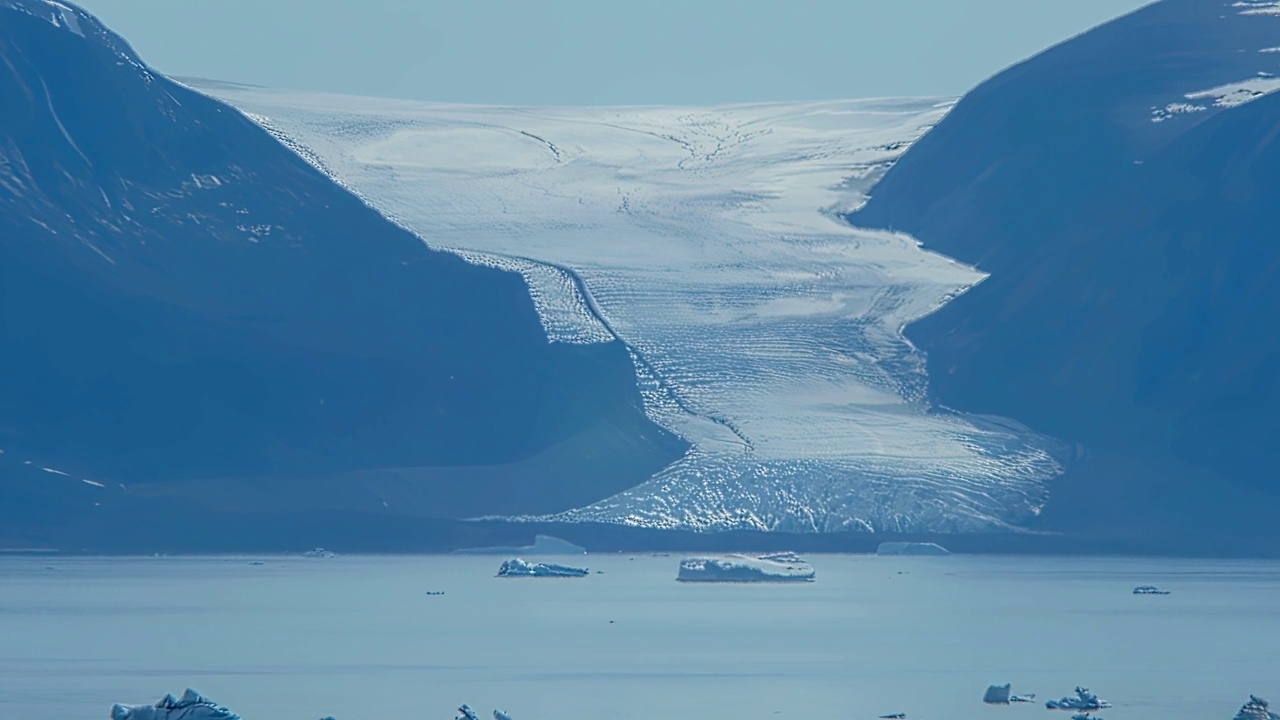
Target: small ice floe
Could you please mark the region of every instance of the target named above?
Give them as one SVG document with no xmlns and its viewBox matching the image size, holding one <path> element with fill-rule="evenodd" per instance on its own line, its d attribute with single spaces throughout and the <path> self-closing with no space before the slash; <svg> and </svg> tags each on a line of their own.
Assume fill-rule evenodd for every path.
<svg viewBox="0 0 1280 720">
<path fill-rule="evenodd" d="M 883 720 L 903 720 L 907 717 L 906 713 L 894 713 L 878 716 Z"/>
<path fill-rule="evenodd" d="M 1071 716 L 1071 720 L 1105 720 L 1099 716 L 1095 716 L 1086 710 L 1085 712 L 1076 713 Z"/>
<path fill-rule="evenodd" d="M 320 547 L 316 548 L 302 553 L 302 557 L 313 558 L 322 558 L 326 559 L 331 558 L 336 558 L 338 554 Z"/>
<path fill-rule="evenodd" d="M 1261 698 L 1251 695 L 1248 702 L 1244 705 L 1233 720 L 1280 720 L 1280 714 L 1275 713 L 1270 711 L 1268 702 Z"/>
<path fill-rule="evenodd" d="M 1171 591 L 1163 590 L 1155 586 L 1143 585 L 1134 588 L 1132 592 L 1136 595 L 1169 595 Z"/>
<path fill-rule="evenodd" d="M 493 712 L 493 720 L 511 720 L 511 717 L 505 712 L 496 708 Z"/>
<path fill-rule="evenodd" d="M 1058 700 L 1050 700 L 1046 702 L 1046 708 L 1051 709 L 1076 710 L 1092 711 L 1111 707 L 1111 703 L 1098 697 L 1085 687 L 1077 686 L 1075 690 L 1075 696 L 1064 697 Z"/>
<path fill-rule="evenodd" d="M 531 563 L 518 558 L 513 558 L 502 563 L 497 574 L 498 577 L 583 577 L 589 574 L 589 570 L 567 566 L 548 563 Z"/>
<path fill-rule="evenodd" d="M 188 688 L 180 699 L 168 694 L 152 705 L 132 705 L 116 704 L 112 706 L 110 713 L 111 720 L 240 720 L 240 716 L 204 697 L 194 689 Z"/>
</svg>

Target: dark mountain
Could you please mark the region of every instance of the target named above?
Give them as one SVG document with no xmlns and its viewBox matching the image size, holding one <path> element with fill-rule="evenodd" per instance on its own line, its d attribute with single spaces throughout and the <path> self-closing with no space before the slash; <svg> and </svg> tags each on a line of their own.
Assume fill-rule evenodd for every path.
<svg viewBox="0 0 1280 720">
<path fill-rule="evenodd" d="M 853 224 L 909 231 L 930 249 L 975 265 L 990 277 L 938 312 L 908 327 L 907 335 L 928 353 L 932 390 L 939 403 L 966 411 L 1005 415 L 1080 446 L 1080 456 L 1054 487 L 1042 527 L 1126 541 L 1141 537 L 1168 550 L 1213 547 L 1229 553 L 1280 539 L 1279 447 L 1271 440 L 1280 430 L 1280 116 L 1280 96 L 1262 96 L 1279 85 L 1280 16 L 1271 3 L 1225 3 L 1214 0 L 1164 0 L 1062 44 L 998 75 L 971 92 L 887 174 Z"/>
<path fill-rule="evenodd" d="M 554 511 L 601 499 L 645 479 L 684 452 L 684 444 L 645 419 L 628 350 L 621 344 L 549 344 L 522 278 L 435 252 L 340 188 L 235 110 L 150 71 L 121 39 L 76 7 L 44 0 L 0 0 L 0 450 L 0 542 L 137 546 L 161 526 L 195 526 L 215 518 L 227 534 L 253 535 L 266 550 L 305 546 L 327 525 Z M 216 549 L 218 533 L 203 531 L 164 543 L 169 550 Z"/>
</svg>

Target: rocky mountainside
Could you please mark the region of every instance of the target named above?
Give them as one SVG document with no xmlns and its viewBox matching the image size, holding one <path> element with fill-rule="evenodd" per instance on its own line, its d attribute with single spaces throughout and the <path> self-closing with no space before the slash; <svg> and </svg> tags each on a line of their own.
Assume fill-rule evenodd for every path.
<svg viewBox="0 0 1280 720">
<path fill-rule="evenodd" d="M 81 9 L 51 0 L 0 0 L 0 322 L 0 547 L 7 543 L 127 545 L 155 531 L 142 517 L 216 517 L 262 545 L 281 549 L 319 544 L 319 539 L 278 536 L 274 523 L 298 533 L 332 526 L 455 518 L 479 514 L 550 512 L 593 502 L 636 484 L 684 453 L 684 443 L 646 420 L 628 351 L 620 342 L 589 345 L 549 343 L 521 276 L 475 265 L 429 247 L 361 203 L 237 111 L 151 71 L 122 40 Z M 217 533 L 195 533 L 202 543 L 217 543 Z M 185 546 L 179 537 L 167 549 L 217 549 Z"/>
<path fill-rule="evenodd" d="M 1280 276 L 1280 95 L 1280 17 L 1272 3 L 1163 0 L 1064 43 L 1003 72 L 971 92 L 884 177 L 867 206 L 850 218 L 855 224 L 908 231 L 929 248 L 976 266 L 991 276 L 960 298 L 908 328 L 908 336 L 928 353 L 932 391 L 938 403 L 966 411 L 1010 416 L 1078 446 L 1078 458 L 1055 484 L 1040 527 L 1134 541 L 1151 548 L 1239 551 L 1280 538 L 1280 487 L 1274 471 L 1280 459 L 1271 437 L 1280 429 Z"/>
</svg>

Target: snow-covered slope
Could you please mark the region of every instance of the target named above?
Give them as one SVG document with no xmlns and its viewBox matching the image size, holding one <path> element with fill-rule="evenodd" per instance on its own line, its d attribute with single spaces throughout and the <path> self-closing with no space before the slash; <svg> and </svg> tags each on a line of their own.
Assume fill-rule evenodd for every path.
<svg viewBox="0 0 1280 720">
<path fill-rule="evenodd" d="M 479 107 L 281 92 L 206 83 L 200 87 L 240 108 L 369 203 L 439 247 L 452 249 L 477 262 L 521 271 L 531 285 L 546 329 L 559 342 L 588 344 L 619 337 L 632 347 L 650 417 L 694 443 L 689 455 L 637 488 L 553 519 L 695 529 L 985 531 L 1019 524 L 1036 513 L 1045 499 L 1045 482 L 1061 470 L 1050 442 L 1011 422 L 927 411 L 923 358 L 900 336 L 900 328 L 982 279 L 973 269 L 920 249 L 907 235 L 851 229 L 841 220 L 898 154 L 948 112 L 947 99 L 883 100 L 706 107 L 564 109 Z"/>
</svg>

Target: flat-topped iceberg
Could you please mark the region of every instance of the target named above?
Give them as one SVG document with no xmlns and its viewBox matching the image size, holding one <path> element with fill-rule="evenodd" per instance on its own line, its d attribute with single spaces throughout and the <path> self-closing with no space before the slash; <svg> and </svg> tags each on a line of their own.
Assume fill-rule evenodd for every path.
<svg viewBox="0 0 1280 720">
<path fill-rule="evenodd" d="M 1256 696 L 1251 695 L 1249 700 L 1241 709 L 1233 720 L 1280 720 L 1280 714 L 1269 711 L 1269 703 L 1265 700 Z"/>
<path fill-rule="evenodd" d="M 677 580 L 688 582 L 797 582 L 814 581 L 816 573 L 812 567 L 792 553 L 780 553 L 771 555 L 755 556 L 735 554 L 719 556 L 692 557 L 681 560 Z"/>
<path fill-rule="evenodd" d="M 511 555 L 583 555 L 587 552 L 585 548 L 556 537 L 536 534 L 533 545 L 516 547 L 502 546 L 455 549 L 454 554 Z"/>
<path fill-rule="evenodd" d="M 240 716 L 204 697 L 194 689 L 187 688 L 180 699 L 168 694 L 152 705 L 132 705 L 116 704 L 111 707 L 110 720 L 240 720 Z"/>
<path fill-rule="evenodd" d="M 934 556 L 951 555 L 950 551 L 939 545 L 934 543 L 902 542 L 883 542 L 877 548 L 876 555 L 901 555 Z"/>
<path fill-rule="evenodd" d="M 1133 594 L 1144 595 L 1166 595 L 1170 594 L 1170 591 L 1161 589 L 1155 586 L 1146 585 L 1142 586 L 1134 587 Z"/>
<path fill-rule="evenodd" d="M 1112 707 L 1110 702 L 1100 699 L 1087 688 L 1078 686 L 1075 690 L 1075 696 L 1070 696 L 1055 700 L 1046 701 L 1046 708 L 1051 709 L 1078 710 L 1096 710 Z"/>
<path fill-rule="evenodd" d="M 502 563 L 497 574 L 500 577 L 582 577 L 589 574 L 589 570 L 567 566 L 548 563 L 531 563 L 519 558 L 513 558 Z"/>
</svg>

